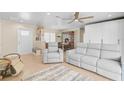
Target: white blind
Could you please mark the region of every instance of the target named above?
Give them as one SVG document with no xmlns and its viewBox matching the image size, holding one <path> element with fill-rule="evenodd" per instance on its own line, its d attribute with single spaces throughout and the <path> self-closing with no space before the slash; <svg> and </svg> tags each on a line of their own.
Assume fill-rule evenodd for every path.
<svg viewBox="0 0 124 93">
<path fill-rule="evenodd" d="M 44 38 L 45 42 L 55 42 L 55 33 L 51 32 L 45 32 L 44 34 Z"/>
</svg>

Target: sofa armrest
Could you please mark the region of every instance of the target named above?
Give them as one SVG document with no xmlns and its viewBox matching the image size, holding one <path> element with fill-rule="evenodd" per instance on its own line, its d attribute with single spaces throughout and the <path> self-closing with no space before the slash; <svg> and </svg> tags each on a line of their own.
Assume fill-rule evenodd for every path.
<svg viewBox="0 0 124 93">
<path fill-rule="evenodd" d="M 42 54 L 47 54 L 48 53 L 48 49 L 44 49 L 42 52 L 44 53 Z"/>
<path fill-rule="evenodd" d="M 44 62 L 48 61 L 47 60 L 48 49 L 44 49 L 42 52 L 43 63 Z"/>
<path fill-rule="evenodd" d="M 75 53 L 75 49 L 70 50 L 66 51 L 66 56 L 70 56 L 68 55 L 73 54 Z"/>
<path fill-rule="evenodd" d="M 59 48 L 59 53 L 62 54 L 63 54 L 63 50 Z"/>
<path fill-rule="evenodd" d="M 121 66 L 122 70 L 121 68 L 122 72 L 122 81 L 124 81 L 124 63 L 122 63 Z"/>
<path fill-rule="evenodd" d="M 64 54 L 63 50 L 59 48 L 60 58 L 60 59 L 63 63 L 64 58 Z"/>
<path fill-rule="evenodd" d="M 19 60 L 19 62 L 20 62 L 24 63 L 23 62 L 21 59 L 21 55 L 17 53 L 12 53 L 5 55 L 2 57 L 12 60 L 10 61 Z"/>
</svg>

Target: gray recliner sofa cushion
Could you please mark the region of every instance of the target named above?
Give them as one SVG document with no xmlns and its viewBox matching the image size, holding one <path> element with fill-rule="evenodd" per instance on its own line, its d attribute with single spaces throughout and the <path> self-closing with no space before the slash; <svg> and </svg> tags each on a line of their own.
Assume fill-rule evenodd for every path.
<svg viewBox="0 0 124 93">
<path fill-rule="evenodd" d="M 97 44 L 91 43 L 92 44 L 88 44 L 88 46 L 87 50 L 86 55 L 96 57 L 98 58 L 100 56 L 100 52 L 101 44 Z"/>
<path fill-rule="evenodd" d="M 111 44 L 103 44 L 101 50 L 101 59 L 109 59 L 113 60 L 120 61 L 121 56 L 120 53 L 120 49 L 119 45 Z"/>
<path fill-rule="evenodd" d="M 71 54 L 73 55 L 69 55 L 69 58 L 76 61 L 80 61 L 82 55 L 78 54 Z"/>
<path fill-rule="evenodd" d="M 77 44 L 76 53 L 79 54 L 84 55 L 86 52 L 87 44 L 81 43 L 78 42 Z"/>
<path fill-rule="evenodd" d="M 100 68 L 109 72 L 114 73 L 121 74 L 121 63 L 117 61 L 112 60 L 100 59 L 99 59 L 97 63 L 97 68 Z"/>
<path fill-rule="evenodd" d="M 96 66 L 97 60 L 97 58 L 92 56 L 85 56 L 81 57 L 81 64 L 83 62 L 84 63 L 92 66 Z"/>
</svg>

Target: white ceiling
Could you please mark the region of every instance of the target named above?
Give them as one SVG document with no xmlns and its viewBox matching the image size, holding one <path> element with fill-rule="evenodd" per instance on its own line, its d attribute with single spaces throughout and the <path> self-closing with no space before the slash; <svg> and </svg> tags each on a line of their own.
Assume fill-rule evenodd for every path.
<svg viewBox="0 0 124 93">
<path fill-rule="evenodd" d="M 74 22 L 70 24 L 66 23 L 69 21 L 62 20 L 58 18 L 55 17 L 58 16 L 59 16 L 63 18 L 73 18 L 74 16 L 73 17 L 74 12 L 48 12 L 50 13 L 46 12 L 0 12 L 0 17 L 1 19 L 14 21 L 22 23 L 26 23 L 35 25 L 39 25 L 39 24 L 44 26 L 45 28 L 54 29 L 60 29 L 75 28 L 82 26 L 83 24 L 78 22 Z M 80 12 L 80 17 L 91 16 L 95 16 L 93 17 L 95 18 L 91 19 L 84 20 L 84 23 L 88 23 L 100 21 L 114 18 L 122 17 L 124 16 L 124 12 Z M 51 15 L 48 15 L 49 14 Z"/>
</svg>

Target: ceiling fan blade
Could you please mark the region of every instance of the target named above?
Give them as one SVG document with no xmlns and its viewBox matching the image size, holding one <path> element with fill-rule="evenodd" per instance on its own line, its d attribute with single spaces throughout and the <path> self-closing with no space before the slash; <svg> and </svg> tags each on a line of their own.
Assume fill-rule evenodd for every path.
<svg viewBox="0 0 124 93">
<path fill-rule="evenodd" d="M 78 20 L 80 23 L 84 23 L 84 21 Z"/>
<path fill-rule="evenodd" d="M 73 20 L 69 22 L 67 23 L 69 24 L 71 23 L 75 20 Z"/>
<path fill-rule="evenodd" d="M 85 19 L 94 18 L 94 16 L 89 16 L 80 18 L 79 17 L 79 21 L 81 19 Z"/>
<path fill-rule="evenodd" d="M 59 16 L 55 16 L 58 18 L 64 20 L 73 20 L 70 18 L 63 18 Z"/>
</svg>

